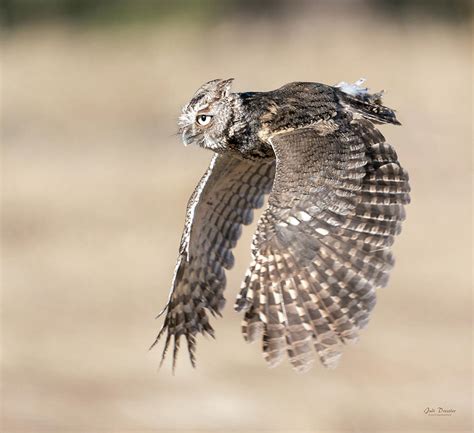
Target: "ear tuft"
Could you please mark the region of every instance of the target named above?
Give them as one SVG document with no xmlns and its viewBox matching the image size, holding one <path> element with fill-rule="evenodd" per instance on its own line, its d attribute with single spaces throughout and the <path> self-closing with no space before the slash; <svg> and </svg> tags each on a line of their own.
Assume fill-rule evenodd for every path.
<svg viewBox="0 0 474 433">
<path fill-rule="evenodd" d="M 201 86 L 196 93 L 196 95 L 200 94 L 205 93 L 212 97 L 214 99 L 218 99 L 226 97 L 230 94 L 232 82 L 235 79 L 231 78 L 229 79 L 216 79 L 208 82 Z"/>
<path fill-rule="evenodd" d="M 226 97 L 230 94 L 232 85 L 234 78 L 231 78 L 223 80 L 218 80 L 217 87 L 221 95 L 221 97 Z"/>
</svg>

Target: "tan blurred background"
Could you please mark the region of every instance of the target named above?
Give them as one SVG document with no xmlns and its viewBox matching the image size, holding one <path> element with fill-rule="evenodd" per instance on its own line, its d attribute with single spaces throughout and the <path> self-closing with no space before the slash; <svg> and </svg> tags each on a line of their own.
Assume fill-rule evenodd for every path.
<svg viewBox="0 0 474 433">
<path fill-rule="evenodd" d="M 2 165 L 2 432 L 334 432 L 472 432 L 471 201 L 472 43 L 470 1 L 188 1 L 168 2 L 136 1 L 98 2 L 82 0 L 2 1 L 2 93 L 1 97 Z M 211 157 L 209 151 L 183 146 L 175 131 L 179 110 L 203 81 L 235 77 L 234 91 L 271 90 L 293 80 L 333 83 L 366 77 L 372 90 L 386 89 L 385 103 L 396 109 L 403 126 L 382 128 L 411 175 L 412 199 L 404 229 L 396 244 L 397 263 L 389 287 L 380 292 L 373 318 L 356 346 L 347 347 L 339 368 L 330 372 L 318 364 L 306 375 L 295 374 L 288 364 L 268 370 L 257 345 L 246 345 L 240 334 L 240 317 L 231 306 L 249 261 L 252 227 L 247 228 L 236 252 L 237 265 L 228 275 L 227 305 L 223 319 L 213 320 L 218 340 L 198 340 L 198 370 L 192 370 L 183 349 L 174 378 L 168 364 L 158 373 L 160 350 L 147 351 L 163 321 L 153 319 L 167 299 L 183 223 L 186 202 Z M 423 413 L 427 407 L 456 410 L 451 417 L 429 417 Z"/>
</svg>

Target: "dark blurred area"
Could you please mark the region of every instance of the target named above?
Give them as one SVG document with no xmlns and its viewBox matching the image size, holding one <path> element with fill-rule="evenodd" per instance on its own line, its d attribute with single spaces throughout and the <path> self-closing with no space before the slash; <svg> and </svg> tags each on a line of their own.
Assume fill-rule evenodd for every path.
<svg viewBox="0 0 474 433">
<path fill-rule="evenodd" d="M 472 0 L 349 0 L 335 2 L 330 0 L 298 0 L 294 1 L 278 0 L 198 0 L 119 0 L 107 1 L 85 0 L 2 0 L 0 4 L 1 22 L 9 28 L 47 21 L 66 21 L 76 24 L 107 23 L 115 23 L 135 21 L 162 21 L 179 18 L 208 20 L 228 14 L 276 15 L 290 14 L 311 5 L 315 9 L 328 7 L 332 2 L 341 6 L 353 9 L 364 7 L 376 12 L 400 19 L 421 19 L 426 18 L 460 22 L 469 20 L 472 9 Z"/>
</svg>

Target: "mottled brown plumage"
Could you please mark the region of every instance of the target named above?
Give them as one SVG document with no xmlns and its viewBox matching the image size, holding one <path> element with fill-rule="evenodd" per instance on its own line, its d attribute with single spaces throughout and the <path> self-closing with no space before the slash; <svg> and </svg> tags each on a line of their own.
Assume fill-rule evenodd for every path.
<svg viewBox="0 0 474 433">
<path fill-rule="evenodd" d="M 195 338 L 198 333 L 214 334 L 207 313 L 219 314 L 224 305 L 225 270 L 232 267 L 234 259 L 231 251 L 240 236 L 241 226 L 252 222 L 252 210 L 261 206 L 265 194 L 270 193 L 268 206 L 260 219 L 252 244 L 252 260 L 235 305 L 236 311 L 245 311 L 242 332 L 247 342 L 262 338 L 264 356 L 270 366 L 277 365 L 287 354 L 295 370 L 307 371 L 316 353 L 327 368 L 335 366 L 340 356 L 342 344 L 355 341 L 375 304 L 375 290 L 386 285 L 394 262 L 390 249 L 405 217 L 404 207 L 409 201 L 408 175 L 400 165 L 394 150 L 375 127 L 376 123 L 398 123 L 392 110 L 381 105 L 381 94 L 370 94 L 358 84 L 330 86 L 316 83 L 292 83 L 270 92 L 230 93 L 230 80 L 214 80 L 201 87 L 183 110 L 180 126 L 185 144 L 195 143 L 215 152 L 210 166 L 189 201 L 185 226 L 169 300 L 165 309 L 165 321 L 155 343 L 166 333 L 163 358 L 173 337 L 173 366 L 176 360 L 180 337 L 185 336 L 193 366 L 195 362 Z"/>
</svg>

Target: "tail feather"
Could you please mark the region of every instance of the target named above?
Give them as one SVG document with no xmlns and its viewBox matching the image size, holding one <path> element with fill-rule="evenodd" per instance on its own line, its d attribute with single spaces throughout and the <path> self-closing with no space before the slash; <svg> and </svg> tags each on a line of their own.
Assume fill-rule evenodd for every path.
<svg viewBox="0 0 474 433">
<path fill-rule="evenodd" d="M 342 82 L 334 86 L 338 91 L 337 93 L 340 103 L 349 111 L 357 115 L 376 123 L 387 123 L 399 125 L 401 124 L 396 118 L 395 111 L 387 107 L 382 105 L 382 99 L 383 91 L 374 94 L 370 94 L 367 89 L 361 86 L 365 81 L 365 79 L 361 79 L 352 84 Z"/>
</svg>

